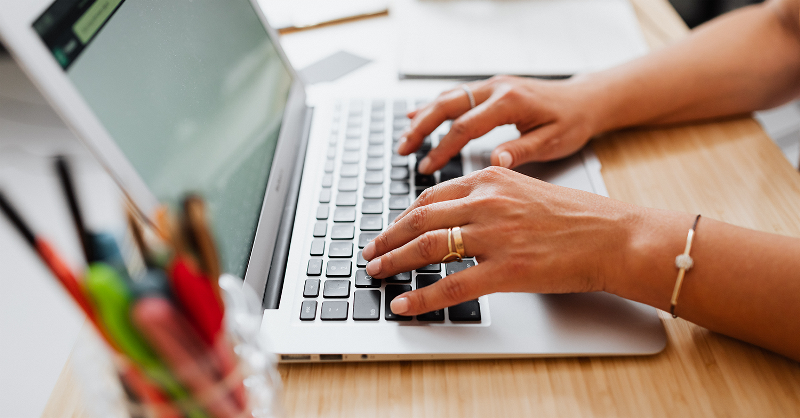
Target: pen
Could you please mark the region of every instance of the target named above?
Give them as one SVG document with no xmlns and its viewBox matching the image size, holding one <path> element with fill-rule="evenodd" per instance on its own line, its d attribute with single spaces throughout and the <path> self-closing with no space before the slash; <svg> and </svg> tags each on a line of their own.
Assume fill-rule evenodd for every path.
<svg viewBox="0 0 800 418">
<path fill-rule="evenodd" d="M 220 260 L 219 262 L 218 253 L 208 221 L 206 207 L 204 201 L 198 195 L 190 195 L 184 201 L 184 215 L 189 235 L 197 251 L 200 261 L 201 267 L 213 284 L 212 288 L 215 292 L 218 302 L 222 304 L 222 299 L 219 291 L 218 280 L 221 273 Z"/>
<path fill-rule="evenodd" d="M 213 415 L 218 418 L 236 417 L 245 405 L 238 406 L 231 397 L 225 381 L 221 375 L 219 365 L 214 352 L 209 350 L 178 310 L 165 298 L 158 296 L 149 296 L 137 300 L 131 312 L 133 322 L 153 348 L 174 373 L 178 380 L 184 384 L 192 393 L 195 399 Z"/>
<path fill-rule="evenodd" d="M 171 280 L 171 287 L 173 294 L 183 309 L 188 319 L 208 346 L 213 346 L 217 336 L 221 330 L 224 312 L 214 293 L 211 281 L 205 277 L 201 275 L 191 259 L 184 255 L 178 254 L 169 267 L 169 276 Z"/>
<path fill-rule="evenodd" d="M 35 250 L 41 259 L 77 304 L 84 313 L 93 323 L 97 324 L 95 313 L 80 285 L 70 269 L 50 244 L 40 237 L 36 237 L 32 231 L 23 220 L 19 214 L 0 191 L 0 208 L 12 224 L 23 237 L 28 244 Z"/>
<path fill-rule="evenodd" d="M 92 260 L 91 250 L 88 244 L 88 239 L 86 230 L 76 193 L 70 167 L 64 156 L 58 156 L 55 160 L 55 165 L 62 189 L 65 195 L 73 222 L 76 229 L 83 252 L 87 261 Z"/>
<path fill-rule="evenodd" d="M 86 282 L 86 288 L 96 308 L 100 322 L 125 355 L 138 365 L 154 380 L 166 390 L 174 400 L 180 402 L 189 399 L 187 392 L 173 377 L 160 362 L 149 346 L 142 339 L 133 325 L 129 315 L 132 299 L 126 281 L 122 279 L 117 271 L 107 264 L 100 262 L 94 262 L 88 267 Z M 186 413 L 193 418 L 207 417 L 204 412 L 196 408 L 192 408 Z"/>
</svg>

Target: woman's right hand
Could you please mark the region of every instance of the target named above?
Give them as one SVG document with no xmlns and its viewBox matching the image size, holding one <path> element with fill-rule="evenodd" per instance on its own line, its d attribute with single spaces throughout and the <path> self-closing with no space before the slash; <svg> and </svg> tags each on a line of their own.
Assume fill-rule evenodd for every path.
<svg viewBox="0 0 800 418">
<path fill-rule="evenodd" d="M 407 155 L 419 148 L 425 138 L 446 120 L 453 120 L 450 130 L 419 164 L 419 172 L 429 174 L 441 168 L 470 141 L 487 133 L 497 126 L 513 123 L 521 133 L 521 137 L 498 146 L 491 155 L 491 164 L 509 168 L 528 162 L 552 160 L 567 156 L 581 149 L 591 137 L 600 132 L 600 112 L 602 105 L 592 98 L 599 89 L 579 76 L 574 79 L 553 81 L 507 76 L 497 76 L 490 79 L 466 84 L 474 95 L 477 106 L 471 109 L 468 95 L 461 86 L 443 93 L 433 102 L 407 114 L 412 120 L 409 128 L 400 139 L 397 151 L 402 155 Z"/>
</svg>

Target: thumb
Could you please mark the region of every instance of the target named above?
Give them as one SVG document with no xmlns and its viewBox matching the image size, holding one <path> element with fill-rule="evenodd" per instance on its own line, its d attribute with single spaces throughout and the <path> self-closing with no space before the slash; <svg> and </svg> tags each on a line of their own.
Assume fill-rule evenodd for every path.
<svg viewBox="0 0 800 418">
<path fill-rule="evenodd" d="M 550 159 L 553 152 L 558 150 L 552 150 L 552 140 L 557 132 L 557 126 L 553 124 L 549 124 L 522 135 L 517 139 L 501 144 L 494 149 L 491 155 L 491 161 L 492 165 L 510 168 L 518 166 L 528 162 L 537 161 L 544 161 Z"/>
</svg>

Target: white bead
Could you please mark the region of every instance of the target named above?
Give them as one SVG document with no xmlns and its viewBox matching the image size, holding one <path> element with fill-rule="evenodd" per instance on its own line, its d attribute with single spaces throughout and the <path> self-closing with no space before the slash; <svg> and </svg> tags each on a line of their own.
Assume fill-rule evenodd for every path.
<svg viewBox="0 0 800 418">
<path fill-rule="evenodd" d="M 690 270 L 693 266 L 693 260 L 690 255 L 685 254 L 681 254 L 676 257 L 675 262 L 676 267 L 679 269 Z"/>
</svg>

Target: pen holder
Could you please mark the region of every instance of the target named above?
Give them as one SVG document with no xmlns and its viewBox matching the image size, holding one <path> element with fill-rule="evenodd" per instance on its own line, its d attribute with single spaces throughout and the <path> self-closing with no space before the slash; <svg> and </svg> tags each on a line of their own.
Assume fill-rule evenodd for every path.
<svg viewBox="0 0 800 418">
<path fill-rule="evenodd" d="M 225 307 L 224 332 L 205 353 L 206 364 L 189 364 L 185 367 L 172 367 L 172 376 L 160 376 L 154 371 L 134 366 L 130 360 L 111 349 L 94 333 L 81 335 L 73 352 L 73 370 L 86 410 L 86 416 L 100 418 L 116 417 L 135 418 L 143 417 L 238 418 L 248 417 L 267 418 L 284 416 L 280 400 L 282 391 L 281 379 L 276 368 L 276 357 L 270 352 L 267 338 L 259 331 L 263 311 L 257 298 L 241 280 L 229 275 L 221 275 L 219 285 Z M 208 379 L 208 370 L 228 370 L 227 374 L 217 373 L 212 381 Z M 174 388 L 163 383 L 171 377 L 178 384 Z M 188 351 L 206 350 L 198 347 L 183 347 Z"/>
</svg>

